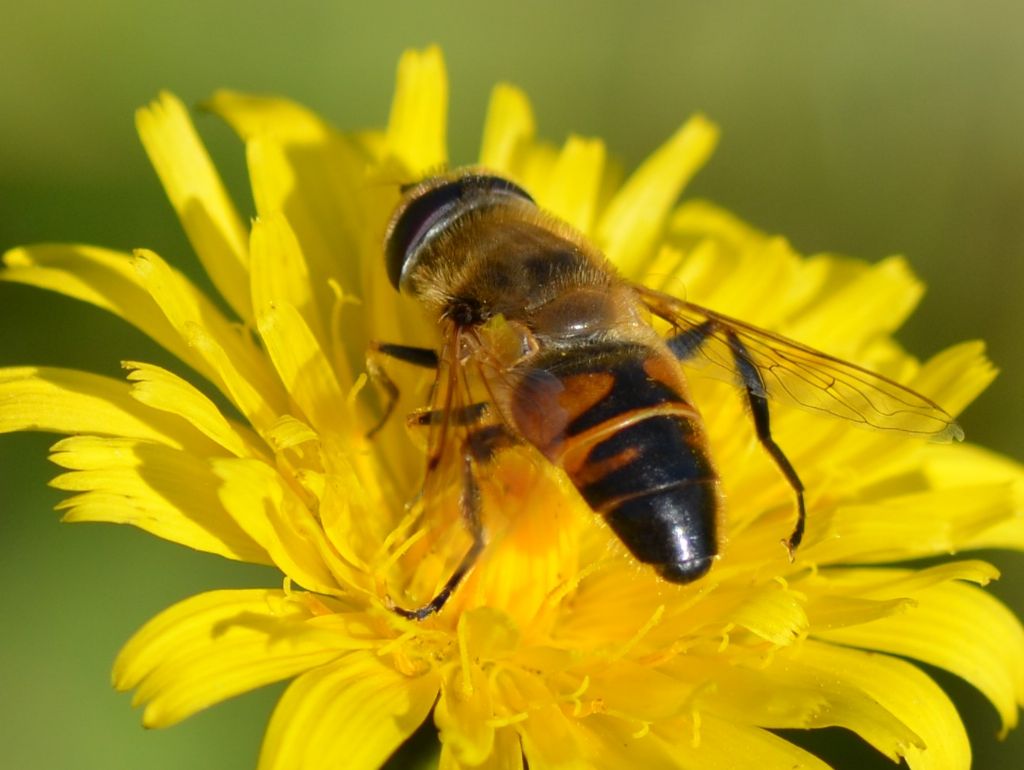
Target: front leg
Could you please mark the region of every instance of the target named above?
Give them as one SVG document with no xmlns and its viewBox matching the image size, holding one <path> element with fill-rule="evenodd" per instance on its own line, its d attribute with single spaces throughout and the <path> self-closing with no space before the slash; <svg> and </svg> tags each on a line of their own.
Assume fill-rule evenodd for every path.
<svg viewBox="0 0 1024 770">
<path fill-rule="evenodd" d="M 398 400 L 400 392 L 397 386 L 381 365 L 379 359 L 383 356 L 424 368 L 438 369 L 438 357 L 436 351 L 430 349 L 386 343 L 371 342 L 366 357 L 367 376 L 385 393 L 385 404 L 381 418 L 366 434 L 366 438 L 371 439 L 382 429 L 393 412 Z"/>
</svg>

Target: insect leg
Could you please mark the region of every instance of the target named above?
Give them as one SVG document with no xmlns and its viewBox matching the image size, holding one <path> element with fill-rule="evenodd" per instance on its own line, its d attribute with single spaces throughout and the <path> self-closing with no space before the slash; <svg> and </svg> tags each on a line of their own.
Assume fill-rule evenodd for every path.
<svg viewBox="0 0 1024 770">
<path fill-rule="evenodd" d="M 407 423 L 410 427 L 423 427 L 439 424 L 446 419 L 453 425 L 462 426 L 471 425 L 478 422 L 487 415 L 490 407 L 487 402 L 478 402 L 447 411 L 443 409 L 423 409 L 415 411 L 408 416 Z"/>
<path fill-rule="evenodd" d="M 381 343 L 373 342 L 370 349 L 385 356 L 421 367 L 436 369 L 438 365 L 438 359 L 437 352 L 430 348 L 424 348 L 387 343 Z"/>
<path fill-rule="evenodd" d="M 677 359 L 682 361 L 693 357 L 707 339 L 717 329 L 717 324 L 712 320 L 706 320 L 700 324 L 666 339 L 666 344 Z"/>
<path fill-rule="evenodd" d="M 432 349 L 385 343 L 371 342 L 366 358 L 367 372 L 371 380 L 385 392 L 385 405 L 381 418 L 366 434 L 366 438 L 371 438 L 384 426 L 391 415 L 398 401 L 400 391 L 379 362 L 379 357 L 384 356 L 425 368 L 438 368 L 438 354 Z"/>
<path fill-rule="evenodd" d="M 741 340 L 731 331 L 726 330 L 725 335 L 733 350 L 735 366 L 747 394 L 758 440 L 777 466 L 793 490 L 796 496 L 798 514 L 794 529 L 785 543 L 790 553 L 791 557 L 803 538 L 806 520 L 806 510 L 804 496 L 804 486 L 792 464 L 771 436 L 769 407 L 765 393 L 765 385 L 759 371 L 750 360 L 745 347 Z"/>
<path fill-rule="evenodd" d="M 468 441 L 469 450 L 477 462 L 482 464 L 490 462 L 498 451 L 519 443 L 521 439 L 511 433 L 504 424 L 498 423 L 484 426 L 470 434 Z"/>
<path fill-rule="evenodd" d="M 395 606 L 391 607 L 396 613 L 408 619 L 421 620 L 439 611 L 474 565 L 485 545 L 485 535 L 480 515 L 481 500 L 480 489 L 476 477 L 472 453 L 468 446 L 463 456 L 462 483 L 462 492 L 460 498 L 460 507 L 463 520 L 472 537 L 473 542 L 461 561 L 437 595 L 426 604 L 414 610 L 409 610 Z"/>
<path fill-rule="evenodd" d="M 771 435 L 770 424 L 770 414 L 764 381 L 759 370 L 753 363 L 745 345 L 733 331 L 711 318 L 666 340 L 667 345 L 677 358 L 684 360 L 696 355 L 709 336 L 716 334 L 724 336 L 731 350 L 735 369 L 746 392 L 758 440 L 777 466 L 796 495 L 798 514 L 794 530 L 785 542 L 791 556 L 801 542 L 805 530 L 806 514 L 803 484 L 793 466 Z"/>
</svg>

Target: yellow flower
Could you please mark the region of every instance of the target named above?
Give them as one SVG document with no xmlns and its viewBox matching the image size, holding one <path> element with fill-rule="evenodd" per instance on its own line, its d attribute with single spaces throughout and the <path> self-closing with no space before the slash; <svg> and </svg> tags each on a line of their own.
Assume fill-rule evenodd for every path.
<svg viewBox="0 0 1024 770">
<path fill-rule="evenodd" d="M 440 523 L 454 506 L 414 515 L 424 456 L 400 418 L 368 441 L 366 434 L 379 417 L 380 399 L 362 372 L 370 340 L 436 346 L 435 329 L 387 283 L 380 239 L 403 182 L 445 165 L 446 79 L 438 50 L 404 55 L 387 131 L 344 135 L 291 101 L 220 92 L 207 104 L 244 139 L 258 218 L 246 227 L 177 99 L 165 94 L 137 115 L 141 138 L 220 300 L 208 297 L 154 252 L 124 254 L 89 246 L 43 245 L 8 251 L 3 278 L 59 291 L 115 312 L 160 343 L 191 369 L 176 373 L 142 362 L 126 362 L 127 382 L 70 370 L 33 367 L 0 370 L 0 429 L 68 433 L 53 449 L 67 520 L 126 522 L 194 549 L 279 568 L 286 578 L 281 589 L 212 591 L 161 612 L 126 645 L 115 664 L 115 687 L 134 691 L 146 726 L 165 727 L 238 693 L 294 676 L 268 727 L 260 768 L 371 768 L 380 765 L 432 713 L 441 739 L 440 767 L 535 768 L 821 768 L 825 764 L 770 730 L 841 725 L 912 768 L 967 768 L 971 758 L 963 727 L 947 696 L 909 658 L 954 672 L 984 693 L 1009 730 L 1024 699 L 1024 633 L 1014 615 L 981 589 L 997 572 L 979 560 L 904 562 L 983 547 L 1024 548 L 1023 473 L 1017 465 L 974 446 L 931 444 L 781 407 L 773 412 L 776 436 L 808 486 L 809 530 L 793 562 L 780 544 L 793 524 L 792 492 L 757 445 L 741 400 L 728 384 L 695 378 L 692 394 L 704 413 L 727 504 L 723 555 L 707 576 L 688 586 L 669 585 L 636 564 L 562 476 L 517 449 L 504 454 L 483 494 L 491 544 L 442 612 L 417 623 L 388 610 L 389 597 L 407 607 L 428 600 L 465 550 L 466 532 Z M 978 343 L 961 344 L 920 365 L 890 338 L 923 291 L 899 257 L 873 265 L 829 255 L 799 256 L 783 238 L 766 236 L 709 203 L 675 201 L 715 146 L 716 128 L 693 117 L 624 182 L 601 141 L 573 136 L 560 148 L 538 141 L 528 102 L 513 86 L 498 86 L 492 95 L 479 162 L 526 187 L 541 205 L 589 235 L 625 275 L 803 341 L 898 379 L 957 413 L 995 376 Z M 429 377 L 395 362 L 405 412 L 426 403 Z"/>
</svg>

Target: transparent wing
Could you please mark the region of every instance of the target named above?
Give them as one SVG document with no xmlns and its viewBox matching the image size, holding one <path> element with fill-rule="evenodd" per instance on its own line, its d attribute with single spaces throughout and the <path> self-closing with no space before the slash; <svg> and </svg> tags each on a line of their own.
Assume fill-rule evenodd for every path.
<svg viewBox="0 0 1024 770">
<path fill-rule="evenodd" d="M 469 421 L 465 416 L 471 400 L 459 354 L 461 343 L 459 329 L 450 325 L 445 336 L 445 341 L 440 354 L 437 375 L 428 409 L 413 415 L 410 419 L 428 430 L 426 466 L 422 495 L 426 509 L 431 509 L 447 491 L 461 484 L 462 451 L 466 443 Z"/>
<path fill-rule="evenodd" d="M 410 416 L 410 423 L 428 430 L 426 475 L 424 481 L 422 496 L 426 506 L 440 499 L 446 491 L 463 484 L 466 462 L 477 465 L 488 460 L 491 454 L 515 440 L 495 405 L 491 389 L 503 379 L 503 372 L 495 370 L 488 350 L 473 330 L 463 330 L 449 323 L 444 335 L 445 341 L 440 354 L 438 370 L 429 407 Z"/>
<path fill-rule="evenodd" d="M 963 432 L 952 416 L 928 398 L 883 376 L 775 334 L 663 293 L 637 286 L 636 290 L 651 312 L 672 324 L 673 329 L 666 342 L 682 362 L 704 363 L 761 394 L 811 411 L 824 413 L 875 429 L 898 431 L 927 437 L 937 441 L 962 440 Z"/>
<path fill-rule="evenodd" d="M 429 407 L 414 413 L 409 419 L 411 425 L 428 429 L 426 472 L 415 511 L 430 522 L 421 532 L 426 536 L 410 544 L 409 556 L 423 561 L 430 552 L 462 555 L 458 563 L 446 558 L 446 566 L 412 593 L 421 594 L 427 589 L 426 602 L 410 609 L 389 602 L 392 609 L 403 617 L 421 620 L 439 611 L 474 565 L 483 548 L 485 540 L 480 515 L 481 501 L 475 465 L 473 438 L 488 411 L 485 403 L 474 403 L 471 381 L 467 374 L 460 329 L 449 323 L 444 335 L 445 343 L 438 358 L 438 366 Z M 459 549 L 457 541 L 468 537 L 469 542 Z"/>
</svg>

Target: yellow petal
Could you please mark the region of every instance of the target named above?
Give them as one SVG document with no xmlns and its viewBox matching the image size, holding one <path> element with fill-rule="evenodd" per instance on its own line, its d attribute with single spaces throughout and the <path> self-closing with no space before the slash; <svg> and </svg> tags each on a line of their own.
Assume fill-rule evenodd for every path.
<svg viewBox="0 0 1024 770">
<path fill-rule="evenodd" d="M 731 212 L 710 202 L 702 200 L 687 200 L 682 203 L 672 215 L 667 236 L 671 244 L 678 248 L 687 248 L 709 239 L 719 242 L 733 252 L 756 248 L 764 241 L 765 235 Z"/>
<path fill-rule="evenodd" d="M 664 674 L 675 678 L 692 693 L 689 700 L 691 710 L 701 716 L 710 714 L 734 724 L 775 729 L 819 727 L 837 724 L 827 712 L 835 706 L 849 709 L 851 701 L 861 708 L 864 699 L 855 693 L 838 696 L 798 678 L 790 680 L 784 675 L 777 675 L 769 665 L 770 659 L 757 659 L 753 667 L 744 664 L 742 651 L 734 658 L 714 651 L 703 653 L 691 653 L 678 657 L 662 667 Z M 900 727 L 893 721 L 894 728 Z"/>
<path fill-rule="evenodd" d="M 331 770 L 335 768 L 375 770 L 426 718 L 438 691 L 438 676 L 432 672 L 416 677 L 404 677 L 371 652 L 353 652 L 335 663 L 313 670 L 299 678 L 289 687 L 274 711 L 261 750 L 259 770 Z"/>
<path fill-rule="evenodd" d="M 378 239 L 397 196 L 397 186 L 372 183 L 367 179 L 370 159 L 350 137 L 340 134 L 306 108 L 285 99 L 218 91 L 207 106 L 227 121 L 246 142 L 246 155 L 255 204 L 261 221 L 282 216 L 295 237 L 309 273 L 308 286 L 319 312 L 326 313 L 334 300 L 332 281 L 349 295 L 359 293 L 364 281 L 365 264 L 374 250 L 379 250 Z M 350 341 L 363 355 L 366 341 L 365 330 Z M 362 323 L 362 313 L 348 324 Z M 358 329 L 348 329 L 344 343 Z M 305 302 L 297 304 L 305 312 Z M 384 197 L 378 206 L 377 197 Z"/>
<path fill-rule="evenodd" d="M 210 400 L 189 382 L 166 370 L 153 365 L 136 362 L 126 362 L 122 365 L 128 370 L 128 380 L 132 383 L 130 393 L 135 399 L 151 408 L 177 415 L 229 452 L 239 457 L 250 456 L 257 452 L 258 439 L 243 426 L 230 422 Z"/>
<path fill-rule="evenodd" d="M 482 763 L 472 766 L 473 770 L 523 770 L 523 756 L 519 736 L 512 727 L 506 727 L 496 731 L 493 751 Z M 470 766 L 460 762 L 452 748 L 447 744 L 442 744 L 441 753 L 437 766 L 438 770 L 469 770 Z"/>
<path fill-rule="evenodd" d="M 443 670 L 441 695 L 435 708 L 434 717 L 442 743 L 451 760 L 463 765 L 475 767 L 491 758 L 500 765 L 494 753 L 503 753 L 503 747 L 496 744 L 497 735 L 492 686 L 486 671 L 477 663 L 481 660 L 492 660 L 513 654 L 518 642 L 518 633 L 508 616 L 491 607 L 481 607 L 462 614 L 458 621 L 457 635 L 459 646 L 459 657 Z"/>
<path fill-rule="evenodd" d="M 527 97 L 519 88 L 508 84 L 498 84 L 492 90 L 486 118 L 480 155 L 480 164 L 486 168 L 508 176 L 516 181 L 521 181 L 521 166 L 524 147 L 533 140 L 536 128 L 533 113 Z"/>
<path fill-rule="evenodd" d="M 608 661 L 598 670 L 587 674 L 587 686 L 579 696 L 579 700 L 583 707 L 589 706 L 599 713 L 605 710 L 609 713 L 627 716 L 638 721 L 656 722 L 674 718 L 686 712 L 695 692 L 698 688 L 699 678 L 680 678 L 650 666 L 641 665 L 627 660 Z"/>
<path fill-rule="evenodd" d="M 783 238 L 759 238 L 755 245 L 734 254 L 726 253 L 720 244 L 705 241 L 682 257 L 671 249 L 663 249 L 644 272 L 645 283 L 705 305 L 721 312 L 767 328 L 775 327 L 790 307 L 801 299 L 802 291 L 787 288 L 793 286 L 805 286 L 801 259 Z"/>
<path fill-rule="evenodd" d="M 506 656 L 514 652 L 519 644 L 519 631 L 507 614 L 493 607 L 479 607 L 461 614 L 459 618 L 457 632 L 460 648 L 460 655 L 466 660 L 485 659 L 490 660 Z"/>
<path fill-rule="evenodd" d="M 0 279 L 22 283 L 57 292 L 89 303 L 115 314 L 130 323 L 181 360 L 209 378 L 209 369 L 181 338 L 142 285 L 132 265 L 132 257 L 125 253 L 88 246 L 68 244 L 48 244 L 12 249 L 4 255 L 5 270 L 0 273 Z"/>
<path fill-rule="evenodd" d="M 320 438 L 318 433 L 305 423 L 291 415 L 282 415 L 266 433 L 266 437 L 271 446 L 276 451 L 282 451 L 296 447 L 308 442 L 318 443 Z"/>
<path fill-rule="evenodd" d="M 717 140 L 717 129 L 703 117 L 697 116 L 689 120 L 660 148 L 634 172 L 615 196 L 601 216 L 596 227 L 597 243 L 624 274 L 630 277 L 639 276 L 651 254 L 656 241 L 661 235 L 668 215 L 684 186 L 709 157 Z"/>
<path fill-rule="evenodd" d="M 813 636 L 821 636 L 826 632 L 834 629 L 863 624 L 898 613 L 908 611 L 914 607 L 914 600 L 901 598 L 887 600 L 869 599 L 856 596 L 840 595 L 832 593 L 822 593 L 809 598 L 806 609 Z"/>
<path fill-rule="evenodd" d="M 688 770 L 788 770 L 829 770 L 829 766 L 816 757 L 782 738 L 762 729 L 733 723 L 701 712 L 699 723 L 691 728 L 689 736 L 682 730 L 671 731 L 665 727 L 656 727 L 656 734 L 673 748 L 678 758 L 679 766 Z"/>
<path fill-rule="evenodd" d="M 317 115 L 302 105 L 282 97 L 248 94 L 219 88 L 202 106 L 227 122 L 243 141 L 248 142 L 259 137 L 272 138 L 280 142 L 310 145 L 316 145 L 324 141 L 330 131 L 329 126 Z"/>
<path fill-rule="evenodd" d="M 588 766 L 579 745 L 580 736 L 575 729 L 573 720 L 569 719 L 559 706 L 554 703 L 555 697 L 542 671 L 530 671 L 522 669 L 506 669 L 496 680 L 494 685 L 507 710 L 520 719 L 513 724 L 519 733 L 526 762 L 530 768 L 545 770 L 583 770 Z"/>
<path fill-rule="evenodd" d="M 224 699 L 326 664 L 360 643 L 310 622 L 315 616 L 301 594 L 286 595 L 281 591 L 251 589 L 214 591 L 191 597 L 160 613 L 135 634 L 118 655 L 113 672 L 114 686 L 119 690 L 137 689 L 132 701 L 135 705 L 146 704 L 143 721 L 147 727 L 166 727 Z"/>
<path fill-rule="evenodd" d="M 678 588 L 680 595 L 673 601 L 663 594 L 662 601 L 666 603 L 666 609 L 658 624 L 648 632 L 643 642 L 663 647 L 671 646 L 675 640 L 689 636 L 711 636 L 718 639 L 731 633 L 742 635 L 747 632 L 776 646 L 784 647 L 792 644 L 806 633 L 809 624 L 804 606 L 806 597 L 780 582 L 769 580 L 762 582 L 753 577 L 749 566 L 739 572 L 725 560 L 715 568 L 715 573 L 697 584 Z M 777 537 L 771 542 L 780 561 L 785 559 L 785 551 Z M 651 589 L 661 592 L 666 590 L 655 582 Z"/>
<path fill-rule="evenodd" d="M 297 310 L 289 304 L 273 304 L 259 310 L 258 325 L 259 333 L 282 382 L 312 427 L 322 435 L 335 435 L 353 431 L 352 413 L 335 375 L 335 371 L 314 335 Z"/>
<path fill-rule="evenodd" d="M 242 459 L 217 459 L 212 462 L 214 473 L 221 482 L 214 487 L 223 506 L 245 532 L 268 552 L 276 565 L 299 585 L 319 593 L 339 594 L 339 578 L 353 580 L 353 574 L 333 553 L 321 529 L 304 503 L 272 467 L 261 461 Z"/>
<path fill-rule="evenodd" d="M 953 346 L 934 356 L 910 382 L 909 386 L 928 396 L 941 405 L 951 414 L 957 415 L 981 393 L 985 390 L 999 372 L 985 354 L 985 344 L 979 341 L 972 341 Z"/>
<path fill-rule="evenodd" d="M 645 283 L 653 287 L 767 328 L 776 328 L 782 319 L 799 314 L 801 309 L 820 295 L 826 271 L 824 262 L 801 258 L 784 237 L 768 237 L 731 213 L 707 201 L 686 200 L 671 214 L 665 243 L 643 276 Z"/>
<path fill-rule="evenodd" d="M 1024 551 L 1024 467 L 1010 459 L 973 445 L 929 446 L 923 470 L 930 485 L 938 489 L 955 488 L 974 484 L 1005 485 L 1005 498 L 1009 508 L 1007 517 L 981 530 L 965 534 L 965 539 L 962 543 L 962 548 L 1015 548 Z"/>
<path fill-rule="evenodd" d="M 439 737 L 447 750 L 462 764 L 475 767 L 487 759 L 494 749 L 495 729 L 492 721 L 493 713 L 490 685 L 485 674 L 478 665 L 472 664 L 465 668 L 455 665 L 449 667 L 443 680 L 440 697 L 435 707 L 434 717 L 439 733 Z"/>
<path fill-rule="evenodd" d="M 218 501 L 216 492 L 219 482 L 208 461 L 191 452 L 132 439 L 77 436 L 60 441 L 52 448 L 51 461 L 73 472 L 60 475 L 51 484 L 58 489 L 80 493 L 58 505 L 58 509 L 67 510 L 65 522 L 100 521 L 131 524 L 160 537 L 195 549 L 249 562 L 271 564 L 268 553 L 242 530 Z"/>
<path fill-rule="evenodd" d="M 1000 576 L 998 570 L 987 562 L 976 560 L 942 562 L 930 567 L 905 571 L 874 569 L 861 572 L 839 568 L 829 568 L 808 576 L 804 582 L 813 586 L 819 577 L 824 580 L 824 584 L 831 588 L 846 587 L 851 592 L 864 596 L 903 596 L 956 580 L 972 582 L 978 585 L 985 585 Z"/>
<path fill-rule="evenodd" d="M 924 556 L 953 553 L 964 548 L 977 536 L 991 528 L 1016 517 L 1018 509 L 1008 487 L 1003 484 L 965 486 L 957 489 L 932 490 L 910 495 L 888 497 L 842 506 L 830 514 L 826 532 L 806 547 L 803 557 L 820 564 L 831 564 L 849 561 L 876 563 L 896 561 Z"/>
<path fill-rule="evenodd" d="M 338 449 L 331 453 L 330 467 L 325 475 L 324 489 L 319 496 L 319 519 L 328 538 L 341 558 L 365 572 L 370 561 L 381 553 L 381 546 L 397 522 L 392 516 L 399 513 L 401 499 L 372 455 Z"/>
<path fill-rule="evenodd" d="M 800 595 L 776 583 L 772 583 L 755 590 L 749 591 L 749 596 L 728 614 L 730 621 L 749 630 L 764 639 L 777 645 L 784 646 L 790 644 L 805 632 L 808 627 L 808 621 Z"/>
<path fill-rule="evenodd" d="M 665 633 L 680 638 L 677 632 L 693 633 L 694 627 L 689 621 L 692 610 L 688 601 L 679 602 L 682 628 L 666 623 L 665 616 L 676 603 L 671 599 L 680 596 L 681 589 L 667 584 L 656 577 L 652 570 L 639 570 L 635 561 L 624 555 L 600 569 L 592 571 L 581 580 L 573 595 L 571 612 L 561 612 L 558 618 L 558 637 L 581 646 L 590 646 L 598 640 L 605 645 L 630 645 L 636 636 L 638 629 L 647 628 L 649 633 L 659 634 L 665 627 Z M 588 509 L 582 523 L 591 525 L 590 536 L 582 540 L 583 549 L 592 544 L 593 556 L 586 551 L 577 555 L 580 565 L 586 565 L 598 559 L 606 559 L 620 547 L 606 528 L 599 527 L 593 512 Z M 608 607 L 617 607 L 616 613 L 609 613 Z M 702 619 L 694 621 L 698 626 L 704 624 Z"/>
<path fill-rule="evenodd" d="M 322 313 L 312 289 L 309 269 L 303 252 L 293 230 L 284 216 L 278 213 L 262 217 L 253 223 L 251 238 L 251 276 L 252 304 L 257 315 L 272 304 L 289 304 L 299 311 L 307 327 L 313 332 L 322 348 L 327 349 L 329 341 L 324 325 L 326 318 Z"/>
<path fill-rule="evenodd" d="M 201 262 L 217 289 L 240 318 L 248 321 L 252 318 L 248 290 L 248 239 L 246 230 L 182 103 L 171 94 L 165 92 L 146 108 L 139 109 L 136 116 L 137 127 L 143 144 Z"/>
<path fill-rule="evenodd" d="M 885 655 L 868 653 L 807 641 L 798 654 L 772 665 L 788 683 L 817 689 L 829 698 L 830 708 L 820 715 L 817 724 L 839 724 L 856 732 L 880 751 L 894 760 L 904 756 L 912 770 L 967 770 L 970 765 L 970 749 L 962 722 L 950 700 L 929 677 L 913 665 Z"/>
<path fill-rule="evenodd" d="M 717 656 L 682 656 L 663 667 L 684 680 L 706 683 L 692 701 L 695 713 L 717 716 L 734 724 L 779 729 L 842 726 L 856 733 L 892 759 L 903 756 L 913 747 L 922 748 L 936 730 L 950 728 L 950 719 L 955 721 L 962 737 L 962 728 L 951 705 L 936 685 L 915 667 L 888 657 L 807 641 L 778 652 L 775 657 L 764 661 L 755 658 L 751 664 L 743 664 L 737 656 L 730 665 Z"/>
<path fill-rule="evenodd" d="M 139 250 L 133 262 L 145 287 L 177 331 L 204 360 L 208 368 L 215 373 L 215 382 L 257 430 L 262 431 L 272 425 L 277 415 L 286 411 L 286 400 L 280 384 L 263 355 L 243 330 L 231 325 L 209 301 L 183 276 L 169 266 L 153 252 Z"/>
<path fill-rule="evenodd" d="M 856 274 L 844 275 L 841 288 L 821 291 L 819 301 L 801 309 L 795 321 L 785 326 L 784 333 L 806 344 L 823 348 L 830 354 L 845 358 L 854 358 L 860 355 L 865 343 L 891 333 L 902 324 L 916 306 L 924 292 L 923 284 L 918 280 L 902 257 L 890 257 L 870 266 L 855 262 Z M 832 268 L 843 263 L 835 257 L 829 260 Z"/>
<path fill-rule="evenodd" d="M 626 768 L 642 768 L 646 770 L 681 770 L 688 767 L 680 761 L 680 753 L 674 745 L 651 732 L 643 723 L 596 714 L 578 722 L 574 732 L 578 738 L 587 767 L 592 770 L 622 770 Z M 742 766 L 735 763 L 743 760 L 736 756 L 730 770 Z M 674 728 L 680 731 L 685 728 L 673 723 Z M 533 767 L 532 757 L 529 766 Z"/>
<path fill-rule="evenodd" d="M 421 51 L 407 50 L 399 61 L 396 87 L 387 128 L 386 141 L 390 153 L 416 179 L 445 165 L 447 161 L 446 126 L 448 91 L 447 77 L 441 50 L 435 45 Z"/>
<path fill-rule="evenodd" d="M 877 598 L 907 597 L 914 603 L 904 612 L 862 624 L 814 633 L 819 637 L 842 644 L 876 650 L 916 659 L 947 670 L 963 678 L 981 691 L 999 711 L 1005 732 L 1016 725 L 1019 706 L 1024 705 L 1024 630 L 1015 616 L 998 600 L 978 588 L 960 583 L 946 582 L 913 591 L 886 586 L 879 591 L 873 587 L 880 582 L 911 575 L 907 571 L 887 570 L 851 570 L 838 572 L 835 577 Z"/>
<path fill-rule="evenodd" d="M 923 459 L 923 471 L 929 485 L 938 489 L 953 488 L 978 484 L 1002 483 L 1012 487 L 1024 482 L 1024 467 L 1019 462 L 979 446 L 968 444 L 929 445 L 927 454 Z"/>
<path fill-rule="evenodd" d="M 604 170 L 605 146 L 600 140 L 571 136 L 560 153 L 552 171 L 548 184 L 533 190 L 540 207 L 551 212 L 583 233 L 588 233 L 592 228 Z"/>
<path fill-rule="evenodd" d="M 578 734 L 571 720 L 567 718 L 560 708 L 554 705 L 549 705 L 531 711 L 529 718 L 517 724 L 522 743 L 523 752 L 530 768 L 538 770 L 588 770 L 588 765 L 580 749 Z"/>
<path fill-rule="evenodd" d="M 546 142 L 532 142 L 525 145 L 520 153 L 519 170 L 515 178 L 528 192 L 544 188 L 551 180 L 554 168 L 559 156 L 559 152 L 555 146 Z"/>
<path fill-rule="evenodd" d="M 61 433 L 86 433 L 144 439 L 177 448 L 189 448 L 201 454 L 209 453 L 213 444 L 177 418 L 146 407 L 131 397 L 129 387 L 126 383 L 98 375 L 66 369 L 43 367 L 0 368 L 0 433 L 31 430 Z"/>
<path fill-rule="evenodd" d="M 922 477 L 913 470 L 934 447 L 909 440 L 907 435 L 896 431 L 849 430 L 848 421 L 824 418 L 808 411 L 782 408 L 773 412 L 773 435 L 798 470 L 809 492 L 808 502 L 812 511 L 819 511 L 810 517 L 807 546 L 813 545 L 829 520 L 822 516 L 814 497 L 816 491 L 823 495 L 825 504 L 830 500 L 856 499 L 861 503 L 877 501 L 887 504 L 891 498 L 908 489 L 919 491 L 927 488 Z M 979 347 L 968 342 L 943 352 L 925 364 L 912 376 L 899 376 L 907 386 L 949 409 L 953 415 L 991 380 L 992 370 Z M 734 429 L 721 437 L 727 444 L 732 441 L 733 462 L 722 460 L 722 467 L 750 463 L 750 472 L 725 477 L 727 497 L 744 499 L 743 510 L 753 512 L 792 504 L 791 492 L 762 452 L 750 462 L 751 443 Z M 738 426 L 748 422 L 734 398 L 724 404 Z M 904 540 L 892 535 L 891 529 L 888 547 L 914 548 L 914 538 Z M 713 438 L 731 424 L 721 425 L 717 417 L 710 429 Z M 943 504 L 936 510 L 954 515 L 957 511 Z M 854 546 L 836 543 L 830 545 L 846 552 Z M 905 358 L 911 372 L 916 368 L 910 359 Z M 715 457 L 723 458 L 729 455 L 717 451 Z M 902 523 L 889 517 L 895 528 Z M 880 527 L 886 525 L 877 517 Z"/>
</svg>

